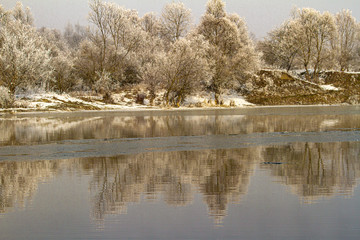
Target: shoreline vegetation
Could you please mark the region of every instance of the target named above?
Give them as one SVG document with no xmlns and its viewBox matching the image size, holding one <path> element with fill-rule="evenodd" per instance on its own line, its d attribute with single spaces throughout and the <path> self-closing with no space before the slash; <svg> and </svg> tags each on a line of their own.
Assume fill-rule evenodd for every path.
<svg viewBox="0 0 360 240">
<path fill-rule="evenodd" d="M 149 111 L 170 111 L 203 110 L 228 109 L 274 107 L 291 107 L 324 106 L 358 105 L 360 102 L 360 82 L 360 73 L 332 72 L 323 73 L 323 78 L 317 83 L 306 81 L 292 75 L 285 71 L 273 70 L 262 70 L 257 75 L 251 92 L 243 95 L 231 92 L 222 95 L 221 104 L 216 105 L 214 96 L 206 92 L 188 97 L 180 107 L 167 106 L 162 103 L 162 96 L 161 94 L 155 98 L 154 105 L 150 105 L 147 92 L 140 89 L 129 89 L 113 94 L 114 102 L 111 104 L 104 102 L 101 95 L 87 92 L 73 92 L 68 94 L 42 93 L 26 95 L 18 95 L 14 103 L 14 107 L 6 109 L 4 108 L 0 109 L 0 115 L 32 113 L 81 112 L 126 112 Z"/>
<path fill-rule="evenodd" d="M 56 29 L 36 28 L 30 8 L 25 8 L 19 1 L 13 9 L 7 10 L 0 5 L 0 114 L 26 112 L 82 111 L 120 110 L 230 108 L 256 106 L 299 105 L 321 105 L 360 104 L 360 24 L 352 15 L 350 10 L 343 10 L 335 14 L 315 10 L 310 8 L 294 9 L 290 17 L 261 40 L 254 39 L 248 30 L 245 20 L 235 13 L 227 13 L 224 0 L 209 0 L 203 15 L 196 25 L 190 10 L 182 2 L 173 2 L 165 5 L 161 13 L 147 13 L 140 17 L 136 10 L 127 9 L 114 3 L 100 0 L 90 0 L 89 26 L 67 25 L 63 32 Z"/>
</svg>

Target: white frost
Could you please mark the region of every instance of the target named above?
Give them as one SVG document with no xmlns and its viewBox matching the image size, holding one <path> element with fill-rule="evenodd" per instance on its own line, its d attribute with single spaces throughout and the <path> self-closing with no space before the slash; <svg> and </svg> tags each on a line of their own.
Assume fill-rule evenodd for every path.
<svg viewBox="0 0 360 240">
<path fill-rule="evenodd" d="M 319 85 L 323 90 L 332 91 L 339 91 L 340 89 L 331 85 Z"/>
</svg>

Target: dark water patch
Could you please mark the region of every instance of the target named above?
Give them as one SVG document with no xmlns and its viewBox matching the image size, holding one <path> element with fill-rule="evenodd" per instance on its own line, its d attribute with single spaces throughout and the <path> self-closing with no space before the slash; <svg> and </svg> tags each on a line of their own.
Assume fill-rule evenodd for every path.
<svg viewBox="0 0 360 240">
<path fill-rule="evenodd" d="M 90 140 L 72 140 L 62 141 L 57 144 L 49 144 L 26 146 L 10 146 L 0 147 L 0 161 L 44 160 L 65 159 L 83 157 L 115 156 L 122 154 L 135 154 L 145 152 L 181 151 L 214 149 L 229 149 L 246 148 L 252 146 L 257 146 L 280 145 L 297 142 L 314 142 L 318 143 L 329 142 L 355 142 L 360 141 L 360 131 L 345 132 L 339 131 L 329 131 L 325 132 L 315 132 L 293 133 L 260 133 L 233 135 L 185 136 L 179 137 L 136 138 L 132 139 L 122 139 L 102 140 L 96 139 Z"/>
</svg>

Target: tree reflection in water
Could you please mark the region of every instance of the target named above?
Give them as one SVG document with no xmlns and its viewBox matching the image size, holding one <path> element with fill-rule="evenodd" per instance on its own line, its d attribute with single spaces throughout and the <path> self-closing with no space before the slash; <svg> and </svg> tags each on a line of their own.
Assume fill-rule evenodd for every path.
<svg viewBox="0 0 360 240">
<path fill-rule="evenodd" d="M 287 146 L 267 148 L 264 155 L 264 161 L 273 161 L 273 159 L 287 163 L 275 167 L 271 166 L 262 165 L 263 168 L 269 168 L 272 175 L 278 178 L 283 183 L 289 186 L 294 193 L 303 198 L 304 203 L 316 203 L 320 198 L 341 195 L 351 195 L 360 176 L 360 163 L 359 159 L 360 153 L 359 142 L 337 142 L 335 143 L 297 143 Z"/>
<path fill-rule="evenodd" d="M 73 115 L 57 117 L 6 118 L 0 120 L 0 146 L 4 146 L 34 144 L 41 144 L 66 140 L 97 139 L 149 138 L 154 137 L 183 136 L 224 135 L 260 133 L 261 132 L 310 132 L 327 131 L 343 129 L 360 129 L 360 115 L 304 115 L 299 117 L 298 115 L 219 115 L 183 115 L 179 114 L 161 116 L 108 116 L 88 117 Z"/>
<path fill-rule="evenodd" d="M 0 169 L 1 182 L 0 189 L 0 213 L 5 213 L 18 206 L 24 205 L 26 201 L 31 200 L 37 189 L 38 184 L 53 179 L 58 175 L 65 171 L 82 176 L 90 176 L 89 188 L 92 206 L 92 217 L 97 220 L 102 220 L 107 214 L 122 214 L 127 213 L 127 204 L 163 199 L 166 204 L 173 206 L 180 206 L 191 204 L 195 193 L 200 193 L 208 207 L 208 213 L 218 225 L 227 214 L 227 209 L 230 203 L 239 203 L 248 190 L 250 179 L 256 167 L 270 171 L 275 180 L 289 186 L 291 190 L 306 202 L 312 203 L 320 198 L 325 198 L 338 195 L 351 195 L 356 185 L 360 175 L 360 162 L 358 158 L 360 151 L 360 142 L 343 142 L 341 143 L 297 143 L 281 146 L 259 147 L 229 150 L 212 150 L 154 153 L 146 153 L 113 157 L 87 158 L 68 160 L 24 162 L 0 162 Z M 262 162 L 282 162 L 282 165 L 266 165 Z"/>
<path fill-rule="evenodd" d="M 201 192 L 208 207 L 210 216 L 219 221 L 226 215 L 226 210 L 229 203 L 239 202 L 242 195 L 246 194 L 250 177 L 255 165 L 254 150 L 240 149 L 242 150 L 218 150 L 182 152 L 152 153 L 141 154 L 134 156 L 123 156 L 111 158 L 100 158 L 82 160 L 84 170 L 92 172 L 91 192 L 93 203 L 93 216 L 97 219 L 103 219 L 105 214 L 126 213 L 126 204 L 134 202 L 139 202 L 142 196 L 148 199 L 156 199 L 161 193 L 166 204 L 177 206 L 182 206 L 192 203 L 194 192 Z"/>
</svg>

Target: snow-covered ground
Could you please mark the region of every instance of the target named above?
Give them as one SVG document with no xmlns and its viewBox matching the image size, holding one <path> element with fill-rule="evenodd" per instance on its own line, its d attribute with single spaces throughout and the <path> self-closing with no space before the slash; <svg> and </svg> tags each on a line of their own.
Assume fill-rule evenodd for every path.
<svg viewBox="0 0 360 240">
<path fill-rule="evenodd" d="M 335 87 L 332 85 L 319 85 L 323 90 L 330 91 L 339 91 L 340 89 L 336 87 Z"/>
<path fill-rule="evenodd" d="M 114 94 L 112 97 L 115 103 L 111 104 L 104 103 L 101 96 L 83 93 L 61 94 L 46 92 L 48 93 L 35 93 L 24 95 L 16 95 L 15 107 L 10 109 L 0 109 L 0 113 L 5 111 L 20 112 L 43 111 L 64 111 L 87 110 L 130 110 L 153 109 L 161 109 L 166 107 L 164 106 L 151 106 L 149 100 L 145 99 L 143 104 L 135 104 L 136 95 L 130 92 L 125 92 Z M 214 107 L 215 105 L 214 94 L 203 92 L 201 93 L 192 95 L 186 98 L 185 102 L 182 104 L 181 108 L 190 108 L 199 107 L 203 108 Z M 228 92 L 221 95 L 222 107 L 241 107 L 254 105 L 245 100 L 243 97 L 235 92 Z"/>
<path fill-rule="evenodd" d="M 186 98 L 183 105 L 186 106 L 196 106 L 207 107 L 214 106 L 215 102 L 215 99 L 214 94 L 210 93 L 203 92 L 198 94 L 192 95 Z M 237 107 L 251 106 L 255 105 L 245 100 L 243 96 L 240 95 L 234 91 L 228 91 L 221 95 L 220 99 L 222 103 L 221 105 L 223 106 L 232 107 Z"/>
</svg>

